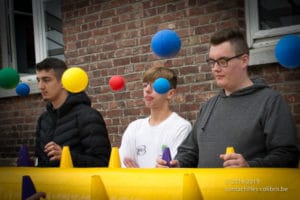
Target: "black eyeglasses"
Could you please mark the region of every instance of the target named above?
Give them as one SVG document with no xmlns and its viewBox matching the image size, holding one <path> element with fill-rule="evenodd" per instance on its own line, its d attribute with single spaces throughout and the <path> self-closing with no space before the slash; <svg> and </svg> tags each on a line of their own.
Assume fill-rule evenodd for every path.
<svg viewBox="0 0 300 200">
<path fill-rule="evenodd" d="M 227 58 L 226 57 L 218 59 L 219 60 L 209 59 L 207 60 L 208 66 L 212 68 L 215 66 L 215 62 L 216 63 L 222 68 L 226 68 L 228 66 L 228 62 L 233 59 L 237 58 L 245 54 L 246 53 L 243 53 L 239 54 L 235 56 Z"/>
</svg>

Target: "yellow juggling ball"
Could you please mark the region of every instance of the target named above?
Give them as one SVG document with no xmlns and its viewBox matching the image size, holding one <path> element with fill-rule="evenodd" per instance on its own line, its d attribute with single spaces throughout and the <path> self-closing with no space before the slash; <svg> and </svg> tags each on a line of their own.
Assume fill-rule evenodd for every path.
<svg viewBox="0 0 300 200">
<path fill-rule="evenodd" d="M 82 69 L 78 67 L 73 67 L 68 69 L 63 73 L 62 78 L 62 83 L 65 89 L 69 91 L 70 92 L 75 93 L 82 92 L 87 87 L 88 83 L 88 76 L 86 72 Z"/>
</svg>

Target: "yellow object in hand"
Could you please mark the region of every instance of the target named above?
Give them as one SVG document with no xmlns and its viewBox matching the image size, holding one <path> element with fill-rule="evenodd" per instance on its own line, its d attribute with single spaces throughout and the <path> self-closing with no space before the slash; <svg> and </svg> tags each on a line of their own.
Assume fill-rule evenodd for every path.
<svg viewBox="0 0 300 200">
<path fill-rule="evenodd" d="M 235 153 L 234 147 L 230 146 L 232 147 L 227 147 L 226 150 L 226 154 Z"/>
</svg>

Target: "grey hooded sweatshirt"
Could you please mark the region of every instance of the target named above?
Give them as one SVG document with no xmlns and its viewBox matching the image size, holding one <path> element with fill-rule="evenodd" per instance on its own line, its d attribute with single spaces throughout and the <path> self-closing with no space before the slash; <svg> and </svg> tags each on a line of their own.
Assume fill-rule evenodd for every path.
<svg viewBox="0 0 300 200">
<path fill-rule="evenodd" d="M 233 146 L 236 153 L 242 154 L 247 161 L 250 167 L 298 167 L 298 150 L 296 142 L 296 134 L 295 125 L 288 105 L 280 94 L 277 91 L 270 89 L 262 79 L 257 78 L 252 80 L 254 84 L 248 87 L 235 92 L 228 96 L 226 96 L 223 90 L 204 104 L 199 113 L 193 129 L 189 135 L 178 148 L 178 152 L 175 158 L 180 161 L 180 167 L 223 167 L 223 160 L 218 156 L 225 153 L 226 147 Z"/>
</svg>

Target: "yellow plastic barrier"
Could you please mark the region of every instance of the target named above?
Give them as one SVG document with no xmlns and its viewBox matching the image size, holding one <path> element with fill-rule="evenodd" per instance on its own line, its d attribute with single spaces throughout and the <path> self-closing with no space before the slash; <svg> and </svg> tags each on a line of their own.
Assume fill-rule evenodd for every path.
<svg viewBox="0 0 300 200">
<path fill-rule="evenodd" d="M 133 169 L 111 168 L 45 168 L 23 167 L 0 167 L 0 200 L 21 200 L 21 187 L 22 177 L 26 175 L 30 176 L 34 184 L 37 191 L 42 191 L 47 193 L 47 200 L 66 200 L 74 199 L 78 200 L 103 199 L 120 199 L 124 200 L 131 199 L 151 200 L 156 199 L 162 200 L 195 199 L 214 200 L 219 199 L 244 200 L 261 199 L 270 200 L 277 199 L 287 200 L 299 199 L 300 195 L 300 173 L 299 169 L 271 168 L 249 168 L 227 169 L 218 168 L 190 169 Z"/>
<path fill-rule="evenodd" d="M 100 177 L 101 176 L 95 175 L 91 177 L 91 200 L 100 200 L 98 199 L 104 200 L 108 200 L 109 198 L 106 191 L 105 187 Z"/>
</svg>

